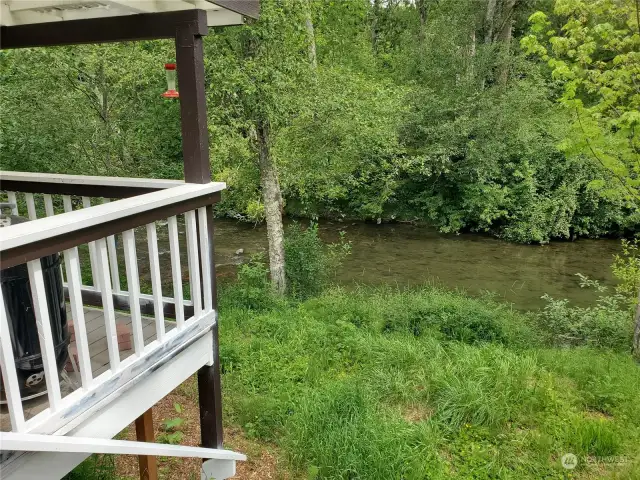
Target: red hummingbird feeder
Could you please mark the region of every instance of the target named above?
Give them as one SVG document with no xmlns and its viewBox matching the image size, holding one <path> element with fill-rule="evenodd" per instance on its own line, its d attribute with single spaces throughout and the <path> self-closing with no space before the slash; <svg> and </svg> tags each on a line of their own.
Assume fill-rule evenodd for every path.
<svg viewBox="0 0 640 480">
<path fill-rule="evenodd" d="M 165 98 L 179 98 L 179 93 L 176 89 L 176 63 L 165 63 L 165 70 L 168 89 L 161 95 Z"/>
</svg>

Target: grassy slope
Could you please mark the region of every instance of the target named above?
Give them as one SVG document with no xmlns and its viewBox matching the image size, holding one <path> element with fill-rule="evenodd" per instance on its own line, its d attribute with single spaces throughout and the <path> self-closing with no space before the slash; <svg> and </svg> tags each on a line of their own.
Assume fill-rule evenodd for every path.
<svg viewBox="0 0 640 480">
<path fill-rule="evenodd" d="M 221 361 L 224 374 L 225 409 L 231 422 L 241 425 L 249 437 L 279 445 L 300 477 L 365 479 L 472 478 L 564 478 L 559 459 L 566 451 L 581 456 L 625 455 L 623 465 L 580 465 L 571 475 L 576 478 L 640 478 L 640 370 L 628 355 L 596 349 L 551 349 L 535 342 L 540 336 L 527 317 L 492 302 L 467 298 L 461 295 L 431 289 L 413 292 L 365 291 L 347 294 L 336 290 L 297 306 L 281 305 L 261 313 L 223 304 L 221 318 Z"/>
</svg>

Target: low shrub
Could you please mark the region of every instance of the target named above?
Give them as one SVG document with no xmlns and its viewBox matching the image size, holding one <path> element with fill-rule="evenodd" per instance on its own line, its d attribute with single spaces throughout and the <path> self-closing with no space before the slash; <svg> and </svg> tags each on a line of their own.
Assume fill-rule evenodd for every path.
<svg viewBox="0 0 640 480">
<path fill-rule="evenodd" d="M 633 325 L 632 316 L 627 299 L 620 294 L 605 295 L 606 288 L 594 281 L 580 275 L 582 288 L 593 288 L 597 295 L 594 306 L 584 307 L 571 306 L 568 300 L 560 300 L 554 299 L 547 294 L 542 297 L 548 303 L 538 315 L 538 320 L 550 343 L 559 346 L 571 346 L 586 345 L 614 349 L 622 351 L 629 351 L 632 345 L 633 331 Z"/>
<path fill-rule="evenodd" d="M 269 278 L 269 271 L 262 253 L 251 256 L 250 261 L 239 266 L 236 282 L 225 285 L 221 296 L 221 307 L 234 308 L 232 307 L 261 311 L 274 307 L 278 304 L 278 300 L 274 294 Z"/>
<path fill-rule="evenodd" d="M 319 295 L 326 287 L 345 257 L 350 254 L 351 244 L 346 241 L 344 232 L 340 232 L 340 242 L 325 245 L 319 237 L 318 226 L 314 221 L 304 230 L 299 223 L 294 223 L 288 227 L 285 237 L 285 270 L 288 294 L 295 299 L 302 300 Z"/>
</svg>

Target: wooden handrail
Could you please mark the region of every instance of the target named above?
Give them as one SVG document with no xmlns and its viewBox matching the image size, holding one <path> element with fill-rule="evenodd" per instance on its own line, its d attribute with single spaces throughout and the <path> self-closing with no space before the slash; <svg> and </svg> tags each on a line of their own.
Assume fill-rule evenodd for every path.
<svg viewBox="0 0 640 480">
<path fill-rule="evenodd" d="M 23 172 L 0 171 L 0 189 L 15 192 L 54 194 L 112 198 L 125 198 L 178 186 L 186 184 L 183 180 L 156 179 L 117 177 L 93 176 Z"/>
<path fill-rule="evenodd" d="M 220 197 L 220 192 L 227 186 L 222 182 L 212 182 L 207 184 L 185 184 L 171 188 L 66 213 L 18 224 L 0 229 L 0 268 L 7 268 L 128 230 L 143 225 L 216 203 Z"/>
</svg>

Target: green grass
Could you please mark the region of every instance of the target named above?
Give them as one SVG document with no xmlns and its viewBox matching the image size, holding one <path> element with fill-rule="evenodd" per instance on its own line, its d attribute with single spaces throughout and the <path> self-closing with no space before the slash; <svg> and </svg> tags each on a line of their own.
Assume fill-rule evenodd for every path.
<svg viewBox="0 0 640 480">
<path fill-rule="evenodd" d="M 115 457 L 112 455 L 92 455 L 83 462 L 70 473 L 63 478 L 66 480 L 112 480 L 117 478 L 116 473 Z"/>
<path fill-rule="evenodd" d="M 363 290 L 350 293 L 335 290 L 301 304 L 276 303 L 265 309 L 243 309 L 231 289 L 221 295 L 220 340 L 225 406 L 229 421 L 240 424 L 248 436 L 280 445 L 292 469 L 303 478 L 351 479 L 504 478 L 564 478 L 559 459 L 567 451 L 596 460 L 614 455 L 625 456 L 624 465 L 580 463 L 571 478 L 614 475 L 618 478 L 633 478 L 640 445 L 640 369 L 627 354 L 596 348 L 555 349 L 545 345 L 532 316 L 524 315 L 497 303 L 430 288 L 415 291 Z"/>
</svg>

